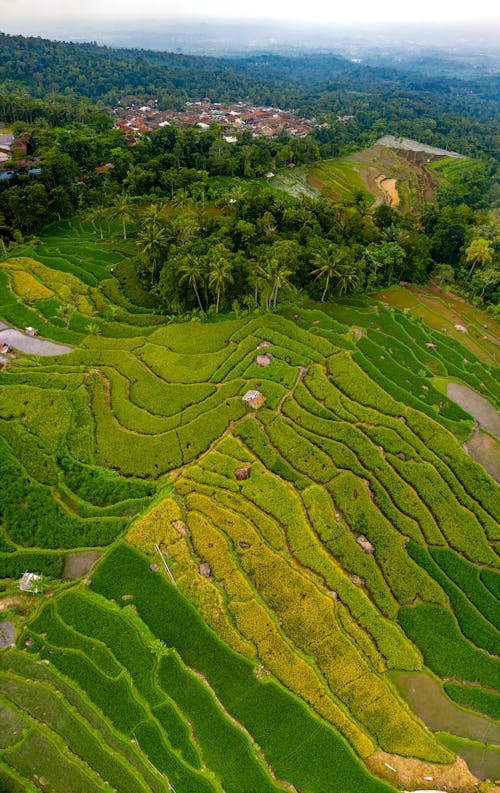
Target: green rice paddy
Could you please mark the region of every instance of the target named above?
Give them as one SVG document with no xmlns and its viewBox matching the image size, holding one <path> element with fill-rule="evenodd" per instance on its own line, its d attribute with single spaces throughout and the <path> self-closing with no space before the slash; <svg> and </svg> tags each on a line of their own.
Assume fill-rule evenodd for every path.
<svg viewBox="0 0 500 793">
<path fill-rule="evenodd" d="M 213 323 L 172 323 L 136 300 L 141 291 L 128 266 L 126 252 L 113 251 L 91 227 L 63 225 L 52 227 L 39 243 L 0 263 L 0 318 L 15 327 L 34 325 L 44 337 L 72 345 L 72 353 L 52 357 L 18 356 L 0 374 L 1 487 L 0 578 L 17 631 L 17 645 L 0 654 L 0 779 L 13 790 L 87 791 L 270 792 L 293 786 L 302 793 L 393 790 L 392 786 L 370 775 L 362 761 L 378 751 L 433 763 L 452 763 L 458 738 L 441 740 L 419 719 L 394 685 L 393 672 L 417 673 L 427 665 L 444 683 L 443 692 L 468 713 L 497 714 L 499 501 L 496 483 L 460 447 L 473 430 L 473 418 L 444 394 L 435 378 L 463 382 L 498 406 L 498 371 L 450 336 L 404 312 L 363 297 L 317 307 L 305 305 Z M 61 583 L 66 554 L 90 549 L 103 551 L 100 561 L 78 581 Z M 42 593 L 18 602 L 17 580 L 26 570 L 43 574 Z M 261 392 L 266 402 L 256 410 L 241 399 L 250 388 Z M 272 362 L 263 369 L 255 364 L 257 348 L 264 343 Z"/>
</svg>

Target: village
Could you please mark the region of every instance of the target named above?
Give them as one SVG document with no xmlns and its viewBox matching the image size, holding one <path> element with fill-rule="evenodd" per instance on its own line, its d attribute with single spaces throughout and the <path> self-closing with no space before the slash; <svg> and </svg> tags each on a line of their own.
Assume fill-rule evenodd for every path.
<svg viewBox="0 0 500 793">
<path fill-rule="evenodd" d="M 141 134 L 167 126 L 185 129 L 193 126 L 206 131 L 212 124 L 216 124 L 226 130 L 225 140 L 229 143 L 236 143 L 238 139 L 236 132 L 248 131 L 255 137 L 263 136 L 270 139 L 284 132 L 297 137 L 304 137 L 314 128 L 319 126 L 315 118 L 299 118 L 290 111 L 272 107 L 257 107 L 239 103 L 228 105 L 213 103 L 207 98 L 186 102 L 183 111 L 157 109 L 157 99 L 152 98 L 145 104 L 140 106 L 127 96 L 127 106 L 110 108 L 111 115 L 116 119 L 114 126 L 131 134 Z"/>
</svg>

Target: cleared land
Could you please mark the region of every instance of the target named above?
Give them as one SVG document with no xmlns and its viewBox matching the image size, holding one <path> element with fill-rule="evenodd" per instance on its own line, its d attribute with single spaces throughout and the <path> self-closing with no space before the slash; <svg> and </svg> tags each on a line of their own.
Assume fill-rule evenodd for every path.
<svg viewBox="0 0 500 793">
<path fill-rule="evenodd" d="M 478 166 L 473 161 L 460 155 L 405 139 L 397 139 L 392 136 L 385 136 L 370 148 L 342 158 L 323 161 L 278 172 L 269 182 L 275 187 L 296 196 L 302 193 L 313 197 L 321 195 L 334 202 L 352 200 L 358 191 L 363 191 L 374 207 L 383 203 L 403 211 L 409 211 L 434 200 L 437 186 L 448 184 L 449 176 Z"/>
</svg>

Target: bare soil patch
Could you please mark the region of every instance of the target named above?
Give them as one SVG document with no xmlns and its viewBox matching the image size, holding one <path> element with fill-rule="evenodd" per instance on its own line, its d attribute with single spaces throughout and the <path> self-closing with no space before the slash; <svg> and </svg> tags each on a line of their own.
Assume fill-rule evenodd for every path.
<svg viewBox="0 0 500 793">
<path fill-rule="evenodd" d="M 458 404 L 465 410 L 472 415 L 479 425 L 500 440 L 500 415 L 497 409 L 484 397 L 479 394 L 468 386 L 453 383 L 449 383 L 447 387 L 447 396 Z"/>
<path fill-rule="evenodd" d="M 0 624 L 0 649 L 14 643 L 16 633 L 15 628 L 12 622 L 8 621 L 2 621 Z"/>
<path fill-rule="evenodd" d="M 486 433 L 480 431 L 472 435 L 467 442 L 463 444 L 464 448 L 475 461 L 482 465 L 491 477 L 496 481 L 500 483 L 500 442 Z"/>
<path fill-rule="evenodd" d="M 424 671 L 417 672 L 398 672 L 394 674 L 394 679 L 414 713 L 434 732 L 441 731 L 484 743 L 500 744 L 500 726 L 492 720 L 464 709 L 453 703 L 443 692 L 438 682 L 428 673 Z"/>
<path fill-rule="evenodd" d="M 479 790 L 480 780 L 471 774 L 464 760 L 458 757 L 453 764 L 441 765 L 426 762 L 412 758 L 406 758 L 381 752 L 376 752 L 367 758 L 365 762 L 369 769 L 379 777 L 385 779 L 396 786 L 404 785 L 405 790 L 413 791 L 420 790 L 442 790 L 448 793 L 472 793 Z M 397 770 L 392 771 L 388 766 Z"/>
<path fill-rule="evenodd" d="M 92 566 L 102 555 L 102 551 L 82 551 L 80 552 L 74 552 L 66 554 L 65 559 L 63 573 L 63 580 L 72 580 L 83 576 L 88 573 Z"/>
<path fill-rule="evenodd" d="M 10 346 L 25 353 L 43 356 L 52 356 L 72 352 L 72 348 L 66 345 L 59 344 L 35 337 L 31 337 L 15 329 L 6 328 L 0 331 L 0 341 L 7 343 Z"/>
</svg>

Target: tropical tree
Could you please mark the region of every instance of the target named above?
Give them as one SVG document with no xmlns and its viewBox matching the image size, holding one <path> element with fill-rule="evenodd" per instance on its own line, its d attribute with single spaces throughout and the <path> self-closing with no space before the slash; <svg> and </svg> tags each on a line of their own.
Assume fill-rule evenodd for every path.
<svg viewBox="0 0 500 793">
<path fill-rule="evenodd" d="M 361 287 L 363 280 L 363 275 L 360 262 L 345 260 L 337 269 L 336 276 L 337 289 L 339 297 L 348 292 L 353 292 L 357 290 Z"/>
<path fill-rule="evenodd" d="M 191 255 L 187 255 L 178 267 L 179 283 L 183 283 L 187 281 L 190 287 L 194 290 L 200 310 L 204 310 L 203 309 L 198 289 L 198 283 L 202 277 L 203 273 L 203 264 L 201 260 Z"/>
<path fill-rule="evenodd" d="M 131 220 L 133 215 L 129 196 L 124 192 L 117 194 L 112 208 L 113 216 L 121 218 L 123 233 L 123 239 L 127 240 L 126 221 Z"/>
<path fill-rule="evenodd" d="M 483 267 L 488 264 L 491 264 L 493 257 L 493 250 L 491 241 L 484 238 L 477 238 L 470 243 L 465 252 L 466 256 L 466 263 L 472 265 L 465 279 L 466 280 L 470 279 L 474 271 L 475 267 L 479 264 Z"/>
<path fill-rule="evenodd" d="M 155 282 L 160 262 L 169 244 L 169 238 L 165 226 L 155 223 L 147 223 L 140 228 L 138 235 L 139 254 L 144 257 L 148 261 L 151 278 L 151 285 Z"/>
<path fill-rule="evenodd" d="M 342 260 L 342 247 L 334 244 L 330 244 L 325 248 L 313 255 L 313 261 L 317 266 L 311 271 L 311 275 L 315 276 L 316 281 L 325 278 L 325 285 L 321 299 L 321 302 L 324 302 L 325 298 L 329 294 L 332 280 L 337 273 L 338 267 Z"/>
<path fill-rule="evenodd" d="M 216 313 L 218 313 L 220 305 L 221 298 L 229 285 L 233 283 L 232 264 L 229 259 L 230 252 L 223 244 L 219 243 L 214 248 L 210 255 L 208 286 L 214 291 L 216 296 Z"/>
<path fill-rule="evenodd" d="M 90 221 L 95 229 L 95 223 L 99 227 L 100 237 L 101 241 L 104 239 L 103 228 L 103 221 L 107 218 L 108 214 L 108 210 L 104 207 L 100 205 L 97 205 L 89 212 L 87 216 Z"/>
</svg>

